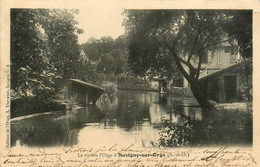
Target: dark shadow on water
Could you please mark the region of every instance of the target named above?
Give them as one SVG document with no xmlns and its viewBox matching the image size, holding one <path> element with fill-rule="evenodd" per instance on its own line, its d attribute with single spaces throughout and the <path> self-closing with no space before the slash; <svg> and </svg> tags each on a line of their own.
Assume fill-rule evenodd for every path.
<svg viewBox="0 0 260 167">
<path fill-rule="evenodd" d="M 78 133 L 80 129 L 84 127 L 86 123 L 90 123 L 97 122 L 101 121 L 104 117 L 104 113 L 101 112 L 98 108 L 94 107 L 89 108 L 87 106 L 86 108 L 67 110 L 69 111 L 59 111 L 55 113 L 48 115 L 42 115 L 31 118 L 23 119 L 19 120 L 15 120 L 11 122 L 11 147 L 16 146 L 17 142 L 22 146 L 24 145 L 31 146 L 56 146 L 60 145 L 69 146 L 74 145 L 78 143 Z"/>
</svg>

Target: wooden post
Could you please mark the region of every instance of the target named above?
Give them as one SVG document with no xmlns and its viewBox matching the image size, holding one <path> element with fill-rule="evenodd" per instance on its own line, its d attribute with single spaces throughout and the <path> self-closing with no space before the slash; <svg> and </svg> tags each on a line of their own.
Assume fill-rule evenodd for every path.
<svg viewBox="0 0 260 167">
<path fill-rule="evenodd" d="M 86 91 L 86 105 L 90 104 L 89 103 L 88 98 L 88 93 Z"/>
</svg>

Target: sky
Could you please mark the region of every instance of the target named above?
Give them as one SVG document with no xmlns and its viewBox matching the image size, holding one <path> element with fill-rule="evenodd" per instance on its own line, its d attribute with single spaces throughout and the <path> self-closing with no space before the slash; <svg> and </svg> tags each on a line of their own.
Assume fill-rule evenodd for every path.
<svg viewBox="0 0 260 167">
<path fill-rule="evenodd" d="M 109 7 L 103 8 L 94 6 L 92 7 L 83 9 L 79 9 L 80 13 L 77 15 L 75 17 L 78 22 L 78 27 L 84 30 L 84 33 L 79 35 L 79 44 L 85 43 L 90 37 L 93 37 L 98 39 L 104 36 L 108 35 L 114 38 L 114 39 L 123 34 L 124 34 L 124 28 L 122 25 L 123 17 L 121 14 L 123 10 L 119 8 L 113 7 Z"/>
</svg>

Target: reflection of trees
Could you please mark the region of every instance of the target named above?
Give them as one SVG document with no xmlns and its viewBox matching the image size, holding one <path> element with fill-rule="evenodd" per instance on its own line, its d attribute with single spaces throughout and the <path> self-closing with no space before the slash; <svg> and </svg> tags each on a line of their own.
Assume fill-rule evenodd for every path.
<svg viewBox="0 0 260 167">
<path fill-rule="evenodd" d="M 21 145 L 36 146 L 42 146 L 63 145 L 72 145 L 77 143 L 77 136 L 78 130 L 76 129 L 71 128 L 68 124 L 65 119 L 55 120 L 51 119 L 47 116 L 43 117 L 36 117 L 32 119 L 24 120 L 19 121 L 18 124 L 12 124 L 11 129 L 12 132 L 11 135 L 12 142 L 11 143 L 12 146 L 15 146 L 15 141 L 20 140 Z"/>
<path fill-rule="evenodd" d="M 61 113 L 57 113 L 49 115 L 45 115 L 23 120 L 13 121 L 11 128 L 12 133 L 11 134 L 11 145 L 15 146 L 15 141 L 20 140 L 21 145 L 36 146 L 46 146 L 65 145 L 65 146 L 69 145 L 73 145 L 77 144 L 78 140 L 78 133 L 80 129 L 85 126 L 85 123 L 94 122 L 99 122 L 104 118 L 104 114 L 100 110 L 95 107 L 88 108 L 84 108 L 67 111 L 65 115 Z"/>
<path fill-rule="evenodd" d="M 117 122 L 117 126 L 121 127 L 119 128 L 123 128 L 127 131 L 129 131 L 136 127 L 139 121 L 143 121 L 144 118 L 148 118 L 149 116 L 149 108 L 146 106 L 144 106 L 139 109 L 137 109 L 141 106 L 138 106 L 134 105 L 131 107 L 128 106 L 124 109 L 117 110 L 112 117 L 112 118 L 116 118 Z M 136 109 L 134 109 L 135 107 L 136 106 Z M 141 128 L 140 126 L 139 128 Z"/>
<path fill-rule="evenodd" d="M 130 131 L 134 125 L 135 123 L 135 117 L 136 117 L 135 113 L 131 112 L 126 112 L 122 111 L 117 113 L 119 114 L 117 115 L 118 119 L 117 118 L 118 122 L 117 122 L 119 127 L 123 128 L 128 131 Z"/>
<path fill-rule="evenodd" d="M 189 146 L 209 145 L 244 144 L 252 144 L 252 113 L 248 112 L 238 111 L 220 110 L 222 111 L 214 112 L 210 115 L 204 116 L 202 120 L 195 120 L 191 119 L 191 117 L 186 115 L 182 112 L 177 111 L 175 114 L 180 116 L 184 123 L 181 125 L 177 123 L 172 123 L 167 120 L 163 119 L 163 128 L 159 135 L 160 135 L 159 142 L 160 146 L 168 147 Z"/>
<path fill-rule="evenodd" d="M 159 103 L 163 105 L 166 105 L 167 103 L 167 96 L 164 94 L 160 94 L 159 97 Z"/>
<path fill-rule="evenodd" d="M 114 111 L 112 117 L 117 119 L 117 125 L 122 128 L 123 128 L 128 131 L 130 131 L 136 124 L 137 126 L 138 121 L 142 121 L 145 118 L 150 118 L 149 108 L 147 100 L 149 99 L 145 96 L 149 96 L 147 94 L 135 93 L 118 92 L 118 108 L 115 113 Z"/>
</svg>

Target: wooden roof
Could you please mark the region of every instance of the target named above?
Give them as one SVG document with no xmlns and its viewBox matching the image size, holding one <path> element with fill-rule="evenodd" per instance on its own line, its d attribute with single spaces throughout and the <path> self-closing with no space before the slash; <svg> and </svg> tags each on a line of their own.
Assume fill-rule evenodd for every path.
<svg viewBox="0 0 260 167">
<path fill-rule="evenodd" d="M 80 85 L 86 88 L 98 89 L 99 90 L 104 91 L 104 89 L 96 85 L 91 84 L 80 80 L 78 79 L 71 79 L 69 80 Z"/>
<path fill-rule="evenodd" d="M 212 78 L 221 74 L 227 71 L 232 70 L 236 68 L 240 68 L 246 65 L 250 65 L 248 64 L 252 63 L 252 59 L 248 59 L 248 60 L 243 61 L 236 64 L 230 66 L 226 68 L 220 70 L 214 73 L 208 75 L 199 79 L 197 82 L 202 82 Z"/>
</svg>

